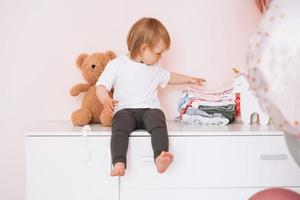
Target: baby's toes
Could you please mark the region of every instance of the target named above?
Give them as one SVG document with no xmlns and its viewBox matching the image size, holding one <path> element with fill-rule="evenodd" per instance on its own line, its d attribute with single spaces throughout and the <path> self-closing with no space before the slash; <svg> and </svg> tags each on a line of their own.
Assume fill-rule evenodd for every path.
<svg viewBox="0 0 300 200">
<path fill-rule="evenodd" d="M 171 154 L 172 153 L 167 152 L 166 155 L 171 158 L 175 157 Z"/>
<path fill-rule="evenodd" d="M 111 176 L 116 176 L 117 174 L 116 170 L 114 168 L 111 172 Z"/>
</svg>

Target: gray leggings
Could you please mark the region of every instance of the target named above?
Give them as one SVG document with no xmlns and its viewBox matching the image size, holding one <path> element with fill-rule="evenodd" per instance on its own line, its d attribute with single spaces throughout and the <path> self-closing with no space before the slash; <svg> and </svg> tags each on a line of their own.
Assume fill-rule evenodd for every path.
<svg viewBox="0 0 300 200">
<path fill-rule="evenodd" d="M 115 113 L 112 120 L 111 152 L 112 160 L 113 165 L 118 162 L 122 162 L 126 165 L 126 153 L 127 155 L 129 137 L 132 132 L 137 129 L 144 129 L 150 133 L 151 138 L 151 142 L 154 156 L 154 160 L 163 151 L 168 151 L 169 147 L 168 135 L 167 130 L 166 121 L 164 113 L 159 109 L 152 109 L 148 108 L 144 109 L 139 107 L 138 109 L 123 109 Z"/>
</svg>

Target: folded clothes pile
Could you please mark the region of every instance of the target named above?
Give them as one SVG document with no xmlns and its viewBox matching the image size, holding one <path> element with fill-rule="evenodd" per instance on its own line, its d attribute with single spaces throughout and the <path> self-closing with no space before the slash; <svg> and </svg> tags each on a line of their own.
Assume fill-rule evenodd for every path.
<svg viewBox="0 0 300 200">
<path fill-rule="evenodd" d="M 178 103 L 178 111 L 179 113 L 177 119 L 179 121 L 190 124 L 209 125 L 225 125 L 232 122 L 235 116 L 235 95 L 233 92 L 233 88 L 226 88 L 216 91 L 205 91 L 196 89 L 191 87 L 187 87 L 182 93 L 182 95 Z"/>
</svg>

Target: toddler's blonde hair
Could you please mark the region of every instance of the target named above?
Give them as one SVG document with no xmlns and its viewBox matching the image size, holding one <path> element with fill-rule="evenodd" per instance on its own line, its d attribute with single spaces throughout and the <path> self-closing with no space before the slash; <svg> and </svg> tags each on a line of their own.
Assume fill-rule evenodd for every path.
<svg viewBox="0 0 300 200">
<path fill-rule="evenodd" d="M 133 59 L 137 57 L 140 52 L 140 49 L 143 44 L 147 44 L 152 50 L 158 43 L 162 39 L 165 44 L 167 49 L 170 47 L 171 40 L 168 32 L 164 25 L 158 20 L 154 18 L 148 18 L 144 17 L 146 18 L 141 18 L 141 19 L 134 23 L 129 32 L 127 38 L 127 43 L 128 49 L 130 52 L 130 57 Z"/>
</svg>

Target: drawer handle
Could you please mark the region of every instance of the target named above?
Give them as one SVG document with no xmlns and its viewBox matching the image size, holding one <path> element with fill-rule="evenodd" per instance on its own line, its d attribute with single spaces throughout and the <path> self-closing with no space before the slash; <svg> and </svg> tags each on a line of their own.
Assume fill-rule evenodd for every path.
<svg viewBox="0 0 300 200">
<path fill-rule="evenodd" d="M 140 159 L 142 162 L 154 162 L 154 160 L 153 156 L 141 156 Z"/>
<path fill-rule="evenodd" d="M 287 154 L 261 154 L 260 156 L 260 160 L 287 160 L 288 158 Z"/>
</svg>

